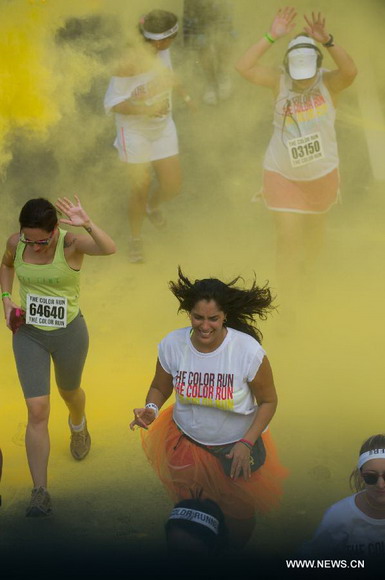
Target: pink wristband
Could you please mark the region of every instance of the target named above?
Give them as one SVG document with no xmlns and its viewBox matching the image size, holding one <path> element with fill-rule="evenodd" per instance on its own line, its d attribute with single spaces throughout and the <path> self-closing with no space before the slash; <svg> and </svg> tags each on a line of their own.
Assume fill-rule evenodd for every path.
<svg viewBox="0 0 385 580">
<path fill-rule="evenodd" d="M 252 448 L 254 445 L 253 443 L 248 440 L 244 438 L 243 438 L 238 441 L 246 444 Z"/>
</svg>

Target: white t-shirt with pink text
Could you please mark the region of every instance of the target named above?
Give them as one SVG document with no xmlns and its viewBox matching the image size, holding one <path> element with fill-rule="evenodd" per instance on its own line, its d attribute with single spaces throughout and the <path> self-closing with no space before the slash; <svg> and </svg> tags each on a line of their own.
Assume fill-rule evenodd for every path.
<svg viewBox="0 0 385 580">
<path fill-rule="evenodd" d="M 266 353 L 259 343 L 252 337 L 242 332 L 229 328 L 226 337 L 220 346 L 214 352 L 202 353 L 195 349 L 190 338 L 191 327 L 174 330 L 162 340 L 159 346 L 159 360 L 164 370 L 172 376 L 176 397 L 174 412 L 174 420 L 181 430 L 197 442 L 208 445 L 220 445 L 234 442 L 243 437 L 253 421 L 257 410 L 256 401 L 248 385 L 254 378 Z"/>
</svg>

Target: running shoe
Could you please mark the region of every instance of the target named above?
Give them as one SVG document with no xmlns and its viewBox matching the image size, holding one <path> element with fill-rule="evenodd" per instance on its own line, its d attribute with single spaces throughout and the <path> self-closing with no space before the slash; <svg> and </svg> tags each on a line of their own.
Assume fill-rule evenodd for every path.
<svg viewBox="0 0 385 580">
<path fill-rule="evenodd" d="M 129 241 L 129 261 L 132 263 L 141 263 L 144 261 L 143 252 L 143 243 L 141 239 L 139 238 L 130 238 Z"/>
<path fill-rule="evenodd" d="M 164 230 L 166 228 L 167 224 L 167 223 L 162 211 L 158 208 L 154 209 L 151 209 L 147 207 L 146 212 L 147 216 L 150 221 L 156 228 L 160 230 Z"/>
<path fill-rule="evenodd" d="M 202 98 L 204 103 L 208 105 L 214 106 L 218 104 L 218 100 L 216 92 L 214 88 L 212 87 L 208 87 L 204 94 Z"/>
<path fill-rule="evenodd" d="M 89 453 L 91 445 L 91 438 L 87 429 L 87 421 L 85 420 L 84 428 L 80 431 L 74 431 L 69 420 L 69 424 L 71 432 L 71 436 L 70 449 L 72 455 L 75 459 L 79 461 L 85 458 L 88 453 Z"/>
<path fill-rule="evenodd" d="M 50 496 L 48 492 L 43 486 L 32 488 L 31 498 L 30 503 L 26 511 L 26 517 L 46 517 L 52 514 L 52 507 L 51 500 Z"/>
</svg>

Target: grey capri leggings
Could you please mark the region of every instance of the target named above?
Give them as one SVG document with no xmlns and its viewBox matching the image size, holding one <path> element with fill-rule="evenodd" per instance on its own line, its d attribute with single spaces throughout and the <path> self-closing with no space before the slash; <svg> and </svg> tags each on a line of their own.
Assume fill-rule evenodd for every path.
<svg viewBox="0 0 385 580">
<path fill-rule="evenodd" d="M 79 313 L 66 327 L 51 331 L 47 331 L 36 328 L 32 325 L 22 325 L 13 336 L 13 348 L 19 379 L 26 399 L 50 394 L 50 361 L 51 356 L 54 364 L 56 382 L 58 387 L 63 390 L 75 390 L 80 386 L 82 373 L 88 350 L 89 340 L 87 327 L 83 315 Z"/>
</svg>

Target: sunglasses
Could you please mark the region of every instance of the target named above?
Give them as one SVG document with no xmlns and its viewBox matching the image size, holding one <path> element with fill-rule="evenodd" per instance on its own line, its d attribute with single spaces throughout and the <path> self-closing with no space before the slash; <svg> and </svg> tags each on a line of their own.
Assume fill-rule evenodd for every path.
<svg viewBox="0 0 385 580">
<path fill-rule="evenodd" d="M 381 477 L 385 480 L 385 473 L 381 474 L 375 473 L 363 472 L 361 474 L 366 484 L 370 485 L 374 485 L 377 484 L 379 478 Z"/>
<path fill-rule="evenodd" d="M 25 239 L 24 234 L 20 234 L 19 240 L 24 244 L 34 246 L 32 245 L 44 246 L 48 245 L 54 234 L 55 230 L 55 228 L 47 239 L 37 240 L 36 241 Z"/>
</svg>

